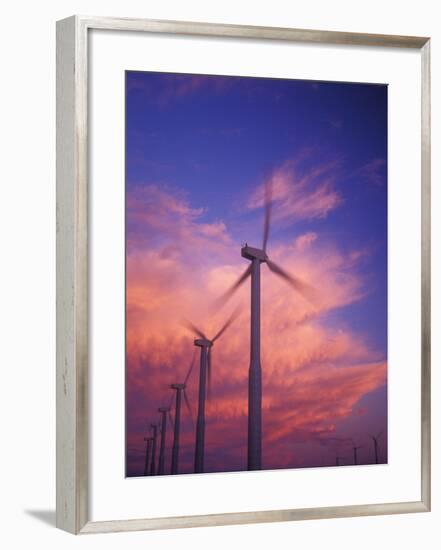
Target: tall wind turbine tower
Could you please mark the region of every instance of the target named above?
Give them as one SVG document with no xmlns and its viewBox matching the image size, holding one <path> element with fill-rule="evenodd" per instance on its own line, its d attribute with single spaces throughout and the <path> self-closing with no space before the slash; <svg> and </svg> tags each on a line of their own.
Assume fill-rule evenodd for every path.
<svg viewBox="0 0 441 550">
<path fill-rule="evenodd" d="M 185 388 L 185 384 L 172 384 L 170 389 L 176 390 L 175 414 L 174 419 L 174 434 L 172 450 L 171 473 L 173 475 L 178 473 L 179 453 L 180 427 L 181 408 L 182 392 Z"/>
<path fill-rule="evenodd" d="M 200 473 L 204 471 L 205 428 L 205 412 L 206 390 L 207 367 L 209 350 L 212 346 L 212 343 L 207 338 L 203 337 L 194 340 L 194 345 L 200 348 L 200 364 L 199 381 L 198 404 L 198 409 L 196 425 L 195 461 L 194 465 L 195 473 Z"/>
<path fill-rule="evenodd" d="M 152 437 L 144 437 L 144 441 L 146 441 L 145 465 L 144 470 L 144 476 L 148 476 L 149 474 L 149 467 L 151 458 L 151 451 L 153 439 Z"/>
<path fill-rule="evenodd" d="M 210 341 L 203 332 L 191 323 L 187 322 L 188 328 L 193 331 L 198 338 L 195 338 L 194 345 L 200 348 L 200 362 L 199 383 L 198 406 L 196 429 L 195 458 L 195 473 L 200 473 L 204 472 L 205 427 L 205 410 L 207 387 L 207 379 L 208 381 L 208 390 L 209 396 L 211 391 L 211 360 L 213 345 L 224 333 L 229 327 L 239 314 L 239 309 L 237 308 L 223 326 Z"/>
<path fill-rule="evenodd" d="M 172 389 L 176 391 L 174 427 L 174 434 L 172 451 L 171 474 L 178 474 L 179 464 L 179 454 L 180 432 L 181 409 L 182 395 L 184 396 L 184 399 L 191 418 L 193 422 L 193 415 L 186 391 L 187 383 L 192 371 L 195 360 L 195 353 L 185 378 L 184 383 L 170 385 Z"/>
<path fill-rule="evenodd" d="M 260 347 L 260 318 L 261 314 L 260 307 L 260 297 L 261 293 L 260 280 L 260 268 L 262 263 L 266 263 L 269 269 L 287 282 L 298 292 L 309 300 L 314 300 L 314 293 L 312 288 L 298 278 L 291 275 L 278 265 L 269 259 L 267 252 L 267 246 L 269 234 L 272 202 L 272 179 L 266 179 L 264 187 L 264 201 L 265 213 L 262 248 L 260 249 L 245 245 L 241 250 L 242 257 L 250 261 L 250 265 L 223 296 L 223 300 L 233 295 L 238 288 L 251 276 L 251 313 L 250 336 L 250 359 L 248 393 L 248 470 L 261 470 L 262 440 L 262 381 Z"/>
<path fill-rule="evenodd" d="M 152 434 L 152 455 L 151 460 L 150 475 L 156 475 L 156 451 L 157 435 L 157 431 L 158 427 L 157 424 L 151 424 Z"/>
<path fill-rule="evenodd" d="M 158 475 L 163 475 L 165 468 L 165 451 L 166 435 L 167 421 L 167 417 L 170 413 L 170 407 L 161 407 L 157 409 L 161 416 L 160 425 L 160 449 L 158 467 Z"/>
</svg>

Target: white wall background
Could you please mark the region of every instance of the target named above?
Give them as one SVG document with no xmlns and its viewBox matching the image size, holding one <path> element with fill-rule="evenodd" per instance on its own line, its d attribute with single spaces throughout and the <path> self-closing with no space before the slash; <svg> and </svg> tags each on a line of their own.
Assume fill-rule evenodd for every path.
<svg viewBox="0 0 441 550">
<path fill-rule="evenodd" d="M 441 303 L 439 281 L 441 277 L 441 216 L 436 215 L 441 207 L 441 192 L 438 184 L 441 174 L 440 146 L 441 46 L 440 16 L 436 0 L 391 1 L 311 0 L 300 2 L 277 0 L 260 4 L 255 0 L 227 0 L 207 2 L 196 0 L 163 0 L 159 2 L 69 0 L 47 3 L 17 0 L 2 9 L 0 115 L 2 158 L 1 162 L 0 237 L 2 258 L 0 291 L 1 355 L 0 417 L 1 421 L 0 486 L 1 542 L 7 548 L 101 548 L 111 549 L 120 547 L 166 549 L 180 545 L 194 549 L 251 546 L 256 549 L 272 547 L 287 548 L 363 549 L 398 547 L 402 549 L 439 549 L 441 512 L 439 463 L 441 455 L 439 420 L 441 416 L 440 399 L 435 399 L 441 387 L 441 378 L 437 366 L 441 360 L 441 347 L 439 343 Z M 161 532 L 74 537 L 54 529 L 55 457 L 55 93 L 55 21 L 75 13 L 142 17 L 384 33 L 432 35 L 433 199 L 433 410 L 433 512 L 429 514 L 263 525 L 210 528 Z"/>
</svg>

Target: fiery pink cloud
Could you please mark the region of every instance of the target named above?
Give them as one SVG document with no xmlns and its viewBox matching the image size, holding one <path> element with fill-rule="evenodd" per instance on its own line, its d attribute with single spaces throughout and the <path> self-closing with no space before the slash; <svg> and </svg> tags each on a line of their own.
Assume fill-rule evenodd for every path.
<svg viewBox="0 0 441 550">
<path fill-rule="evenodd" d="M 213 352 L 213 395 L 207 409 L 207 467 L 212 470 L 222 469 L 222 460 L 227 456 L 236 469 L 245 468 L 246 444 L 247 389 L 249 358 L 249 284 L 243 285 L 231 301 L 218 311 L 212 310 L 216 299 L 235 281 L 248 264 L 240 257 L 240 243 L 235 242 L 222 219 L 209 224 L 203 221 L 204 209 L 192 207 L 183 195 L 170 188 L 153 184 L 135 188 L 127 198 L 128 215 L 131 223 L 128 233 L 127 276 L 127 393 L 129 421 L 140 433 L 129 433 L 128 447 L 137 448 L 142 462 L 142 431 L 150 412 L 171 399 L 169 383 L 182 382 L 194 352 L 193 337 L 183 323 L 184 318 L 190 320 L 212 337 L 232 310 L 241 304 L 243 312 L 226 334 L 215 344 Z M 386 378 L 386 362 L 382 356 L 350 328 L 326 323 L 326 316 L 361 299 L 368 292 L 359 265 L 366 251 L 343 252 L 334 245 L 322 241 L 319 234 L 311 232 L 299 236 L 291 243 L 271 242 L 271 259 L 316 288 L 316 301 L 309 303 L 262 265 L 262 359 L 263 379 L 264 463 L 279 467 L 297 464 L 293 443 L 318 441 L 334 432 L 336 422 L 360 411 L 358 403 L 366 395 L 384 385 Z M 341 197 L 333 189 L 329 165 L 323 166 L 307 177 L 297 179 L 294 164 L 287 163 L 274 174 L 274 218 L 280 221 L 322 217 L 341 203 Z M 197 362 L 188 385 L 190 400 L 196 405 L 198 367 Z M 183 432 L 183 446 L 191 446 L 193 431 L 188 419 Z M 258 208 L 263 202 L 262 190 L 258 189 L 249 204 L 249 208 Z M 183 461 L 189 467 L 189 455 L 184 455 Z"/>
</svg>

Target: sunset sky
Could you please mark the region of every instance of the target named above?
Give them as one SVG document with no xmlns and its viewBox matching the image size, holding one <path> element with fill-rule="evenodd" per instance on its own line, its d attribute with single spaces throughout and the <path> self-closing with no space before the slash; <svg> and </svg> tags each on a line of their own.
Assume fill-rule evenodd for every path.
<svg viewBox="0 0 441 550">
<path fill-rule="evenodd" d="M 261 248 L 263 227 L 263 184 L 270 171 L 273 175 L 273 207 L 268 252 L 272 260 L 315 287 L 317 299 L 311 304 L 262 265 L 262 309 L 263 469 L 332 466 L 340 455 L 344 464 L 352 463 L 352 440 L 362 448 L 358 451 L 359 463 L 373 463 L 373 445 L 368 435 L 383 432 L 379 440 L 380 462 L 387 462 L 387 86 L 380 85 L 138 72 L 126 72 L 126 252 L 127 307 L 126 370 L 127 476 L 143 475 L 146 436 L 151 422 L 158 422 L 157 407 L 168 405 L 172 397 L 171 383 L 182 382 L 194 354 L 193 338 L 182 322 L 187 318 L 212 337 L 239 303 L 243 309 L 239 318 L 213 347 L 212 397 L 207 407 L 205 466 L 206 472 L 246 470 L 250 281 L 219 309 L 213 311 L 213 303 L 249 265 L 239 252 L 243 243 Z M 182 409 L 180 473 L 193 472 L 194 428 L 185 405 Z M 188 383 L 188 397 L 197 415 L 198 363 Z M 166 474 L 170 469 L 172 429 L 167 426 Z"/>
</svg>

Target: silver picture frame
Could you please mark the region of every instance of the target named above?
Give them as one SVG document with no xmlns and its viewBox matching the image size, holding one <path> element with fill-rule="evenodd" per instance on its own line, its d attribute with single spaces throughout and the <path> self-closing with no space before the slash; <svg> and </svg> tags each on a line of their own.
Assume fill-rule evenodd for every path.
<svg viewBox="0 0 441 550">
<path fill-rule="evenodd" d="M 223 525 L 422 512 L 430 511 L 431 462 L 430 439 L 430 151 L 430 38 L 423 37 L 351 33 L 301 29 L 246 26 L 190 22 L 85 16 L 73 16 L 57 22 L 57 165 L 56 169 L 57 189 L 57 346 L 56 353 L 57 371 L 56 522 L 58 527 L 71 533 L 95 533 Z M 241 512 L 181 517 L 147 518 L 91 522 L 89 518 L 88 427 L 89 423 L 88 402 L 88 117 L 88 32 L 93 29 L 266 40 L 357 46 L 407 48 L 419 52 L 421 59 L 421 242 L 421 470 L 421 497 L 419 501 L 249 512 Z"/>
</svg>

